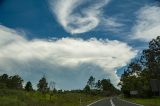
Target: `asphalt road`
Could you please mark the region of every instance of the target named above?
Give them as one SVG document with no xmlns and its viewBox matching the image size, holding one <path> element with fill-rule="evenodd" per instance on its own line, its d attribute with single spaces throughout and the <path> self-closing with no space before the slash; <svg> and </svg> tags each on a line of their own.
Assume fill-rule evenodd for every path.
<svg viewBox="0 0 160 106">
<path fill-rule="evenodd" d="M 93 103 L 87 106 L 144 106 L 142 105 L 141 105 L 133 103 L 119 99 L 115 97 L 112 98 L 104 99 Z"/>
</svg>

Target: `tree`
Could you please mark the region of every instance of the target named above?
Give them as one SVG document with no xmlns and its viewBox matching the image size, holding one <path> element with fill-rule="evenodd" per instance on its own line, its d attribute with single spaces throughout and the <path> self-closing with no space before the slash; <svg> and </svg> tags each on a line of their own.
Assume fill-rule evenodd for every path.
<svg viewBox="0 0 160 106">
<path fill-rule="evenodd" d="M 45 93 L 46 92 L 48 88 L 47 89 L 48 84 L 46 79 L 44 75 L 39 81 L 38 85 L 37 83 L 38 91 L 39 91 L 43 93 Z"/>
<path fill-rule="evenodd" d="M 91 90 L 90 91 L 90 86 L 88 85 L 86 85 L 84 89 L 85 93 L 89 93 Z"/>
<path fill-rule="evenodd" d="M 135 61 L 130 63 L 127 68 L 124 72 L 124 74 L 122 74 L 121 78 L 121 82 L 118 84 L 122 86 L 122 92 L 125 92 L 126 96 L 130 96 L 130 91 L 133 90 L 137 90 L 142 88 L 139 88 L 141 84 L 139 76 L 140 76 L 142 72 L 142 68 L 138 60 Z"/>
<path fill-rule="evenodd" d="M 101 82 L 102 87 L 103 91 L 113 91 L 114 89 L 114 87 L 111 83 L 109 79 L 103 79 Z"/>
<path fill-rule="evenodd" d="M 26 84 L 25 89 L 27 91 L 33 91 L 32 84 L 29 80 Z"/>
<path fill-rule="evenodd" d="M 8 75 L 6 74 L 4 74 L 0 77 L 1 81 L 6 82 L 8 81 Z"/>
<path fill-rule="evenodd" d="M 23 80 L 19 75 L 13 75 L 15 76 L 10 76 L 7 84 L 8 88 L 13 89 L 22 89 L 23 88 L 22 84 Z"/>
<path fill-rule="evenodd" d="M 95 83 L 95 87 L 99 90 L 101 90 L 102 87 L 101 80 L 98 80 L 96 84 Z"/>
<path fill-rule="evenodd" d="M 4 75 L 0 76 L 0 88 L 2 89 L 3 88 L 7 88 L 8 82 L 8 75 L 6 74 L 2 74 Z"/>
<path fill-rule="evenodd" d="M 23 80 L 19 75 L 9 76 L 6 74 L 2 74 L 4 75 L 0 76 L 0 82 L 1 88 L 5 88 L 14 89 L 22 89 L 22 84 Z"/>
<path fill-rule="evenodd" d="M 91 77 L 88 79 L 87 85 L 92 89 L 95 87 L 95 78 L 93 76 L 89 76 Z"/>
<path fill-rule="evenodd" d="M 144 50 L 143 49 L 143 53 L 141 57 L 141 61 L 143 65 L 145 68 L 146 69 L 149 71 L 150 78 L 155 78 L 153 79 L 157 78 L 155 79 L 160 79 L 160 36 L 159 36 L 155 39 L 153 39 L 153 40 L 149 42 L 149 48 Z"/>
<path fill-rule="evenodd" d="M 130 63 L 126 70 L 125 70 L 123 75 L 122 73 L 120 85 L 122 86 L 121 90 L 125 95 L 130 96 L 130 94 L 129 94 L 131 90 L 136 90 L 138 91 L 140 96 L 145 97 L 149 97 L 151 96 L 151 92 L 150 81 L 152 79 L 159 79 L 160 81 L 160 36 L 156 38 L 149 42 L 149 48 L 144 50 L 143 51 L 141 56 L 139 60 L 140 61 L 137 61 Z"/>
<path fill-rule="evenodd" d="M 123 73 L 125 74 L 122 74 L 121 79 L 120 86 L 121 84 L 121 90 L 124 94 L 125 96 L 130 97 L 131 95 L 130 96 L 130 91 L 138 91 L 139 95 L 139 96 L 143 97 L 147 97 L 150 96 L 150 86 L 148 76 L 147 78 L 148 74 L 147 76 L 148 72 L 145 70 L 144 70 L 139 74 L 141 75 L 133 74 L 129 74 L 127 70 Z"/>
<path fill-rule="evenodd" d="M 89 76 L 91 77 L 89 78 L 87 84 L 83 90 L 87 93 L 94 95 L 99 95 L 97 94 L 109 96 L 116 94 L 120 93 L 119 92 L 113 85 L 110 81 L 110 79 L 108 79 L 98 80 L 95 84 L 95 78 L 93 76 Z"/>
</svg>

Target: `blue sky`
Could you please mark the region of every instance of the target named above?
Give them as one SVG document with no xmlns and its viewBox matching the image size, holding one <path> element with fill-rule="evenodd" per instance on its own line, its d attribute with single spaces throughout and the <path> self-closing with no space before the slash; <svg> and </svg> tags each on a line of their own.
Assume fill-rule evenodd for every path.
<svg viewBox="0 0 160 106">
<path fill-rule="evenodd" d="M 160 29 L 160 13 L 159 0 L 87 0 L 0 0 L 0 52 L 0 73 L 19 74 L 27 81 L 29 80 L 33 82 L 35 87 L 39 78 L 45 74 L 49 81 L 53 81 L 57 82 L 57 88 L 62 89 L 74 89 L 83 88 L 89 76 L 94 75 L 97 79 L 110 78 L 113 84 L 116 85 L 119 81 L 119 77 L 123 72 L 124 67 L 143 49 L 147 47 L 148 42 L 160 34 L 159 27 Z"/>
</svg>

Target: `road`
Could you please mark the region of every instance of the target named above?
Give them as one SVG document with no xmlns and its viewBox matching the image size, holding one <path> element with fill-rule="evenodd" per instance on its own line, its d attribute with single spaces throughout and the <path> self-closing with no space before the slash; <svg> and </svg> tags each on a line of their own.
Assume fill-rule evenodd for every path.
<svg viewBox="0 0 160 106">
<path fill-rule="evenodd" d="M 112 97 L 114 98 L 109 98 L 97 101 L 87 106 L 144 106 L 142 105 L 141 105 L 133 103 L 119 99 L 120 98 Z"/>
</svg>

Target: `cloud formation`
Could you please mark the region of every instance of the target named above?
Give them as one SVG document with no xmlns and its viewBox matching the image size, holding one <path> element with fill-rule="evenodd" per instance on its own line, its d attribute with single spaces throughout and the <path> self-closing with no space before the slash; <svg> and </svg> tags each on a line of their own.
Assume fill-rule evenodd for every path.
<svg viewBox="0 0 160 106">
<path fill-rule="evenodd" d="M 31 75 L 34 80 L 36 75 L 39 75 L 39 73 L 44 73 L 48 75 L 50 80 L 55 77 L 56 81 L 60 80 L 59 85 L 62 85 L 62 82 L 67 82 L 67 79 L 72 81 L 74 80 L 74 86 L 78 83 L 83 83 L 81 77 L 84 77 L 85 73 L 90 76 L 88 72 L 93 71 L 98 74 L 103 73 L 106 77 L 110 78 L 112 82 L 115 86 L 119 82 L 119 78 L 116 73 L 117 68 L 125 66 L 131 59 L 135 57 L 137 51 L 133 50 L 131 47 L 124 43 L 116 40 L 112 41 L 108 40 L 99 40 L 92 38 L 88 40 L 69 38 L 65 38 L 54 40 L 46 40 L 38 39 L 28 40 L 22 35 L 18 32 L 12 29 L 0 25 L 0 73 L 5 73 L 20 74 L 28 80 L 29 80 Z M 81 76 L 80 73 L 84 73 Z"/>
<path fill-rule="evenodd" d="M 104 26 L 104 30 L 107 31 L 115 33 L 120 33 L 123 29 L 123 28 L 125 25 L 124 24 L 119 22 L 117 18 L 111 17 L 107 17 L 109 18 L 103 18 L 101 24 L 103 28 Z M 101 29 L 101 28 L 100 27 L 100 29 Z"/>
<path fill-rule="evenodd" d="M 49 3 L 52 11 L 56 16 L 59 22 L 67 32 L 74 34 L 87 32 L 95 28 L 99 25 L 101 19 L 102 13 L 102 8 L 109 3 L 110 0 L 75 0 L 49 0 Z"/>
<path fill-rule="evenodd" d="M 139 39 L 145 41 L 150 41 L 152 39 L 158 37 L 156 36 L 160 36 L 160 7 L 156 6 L 146 6 L 142 8 L 141 8 L 137 15 L 138 15 L 137 17 L 138 19 L 135 25 L 132 30 L 132 38 L 135 39 Z"/>
</svg>

